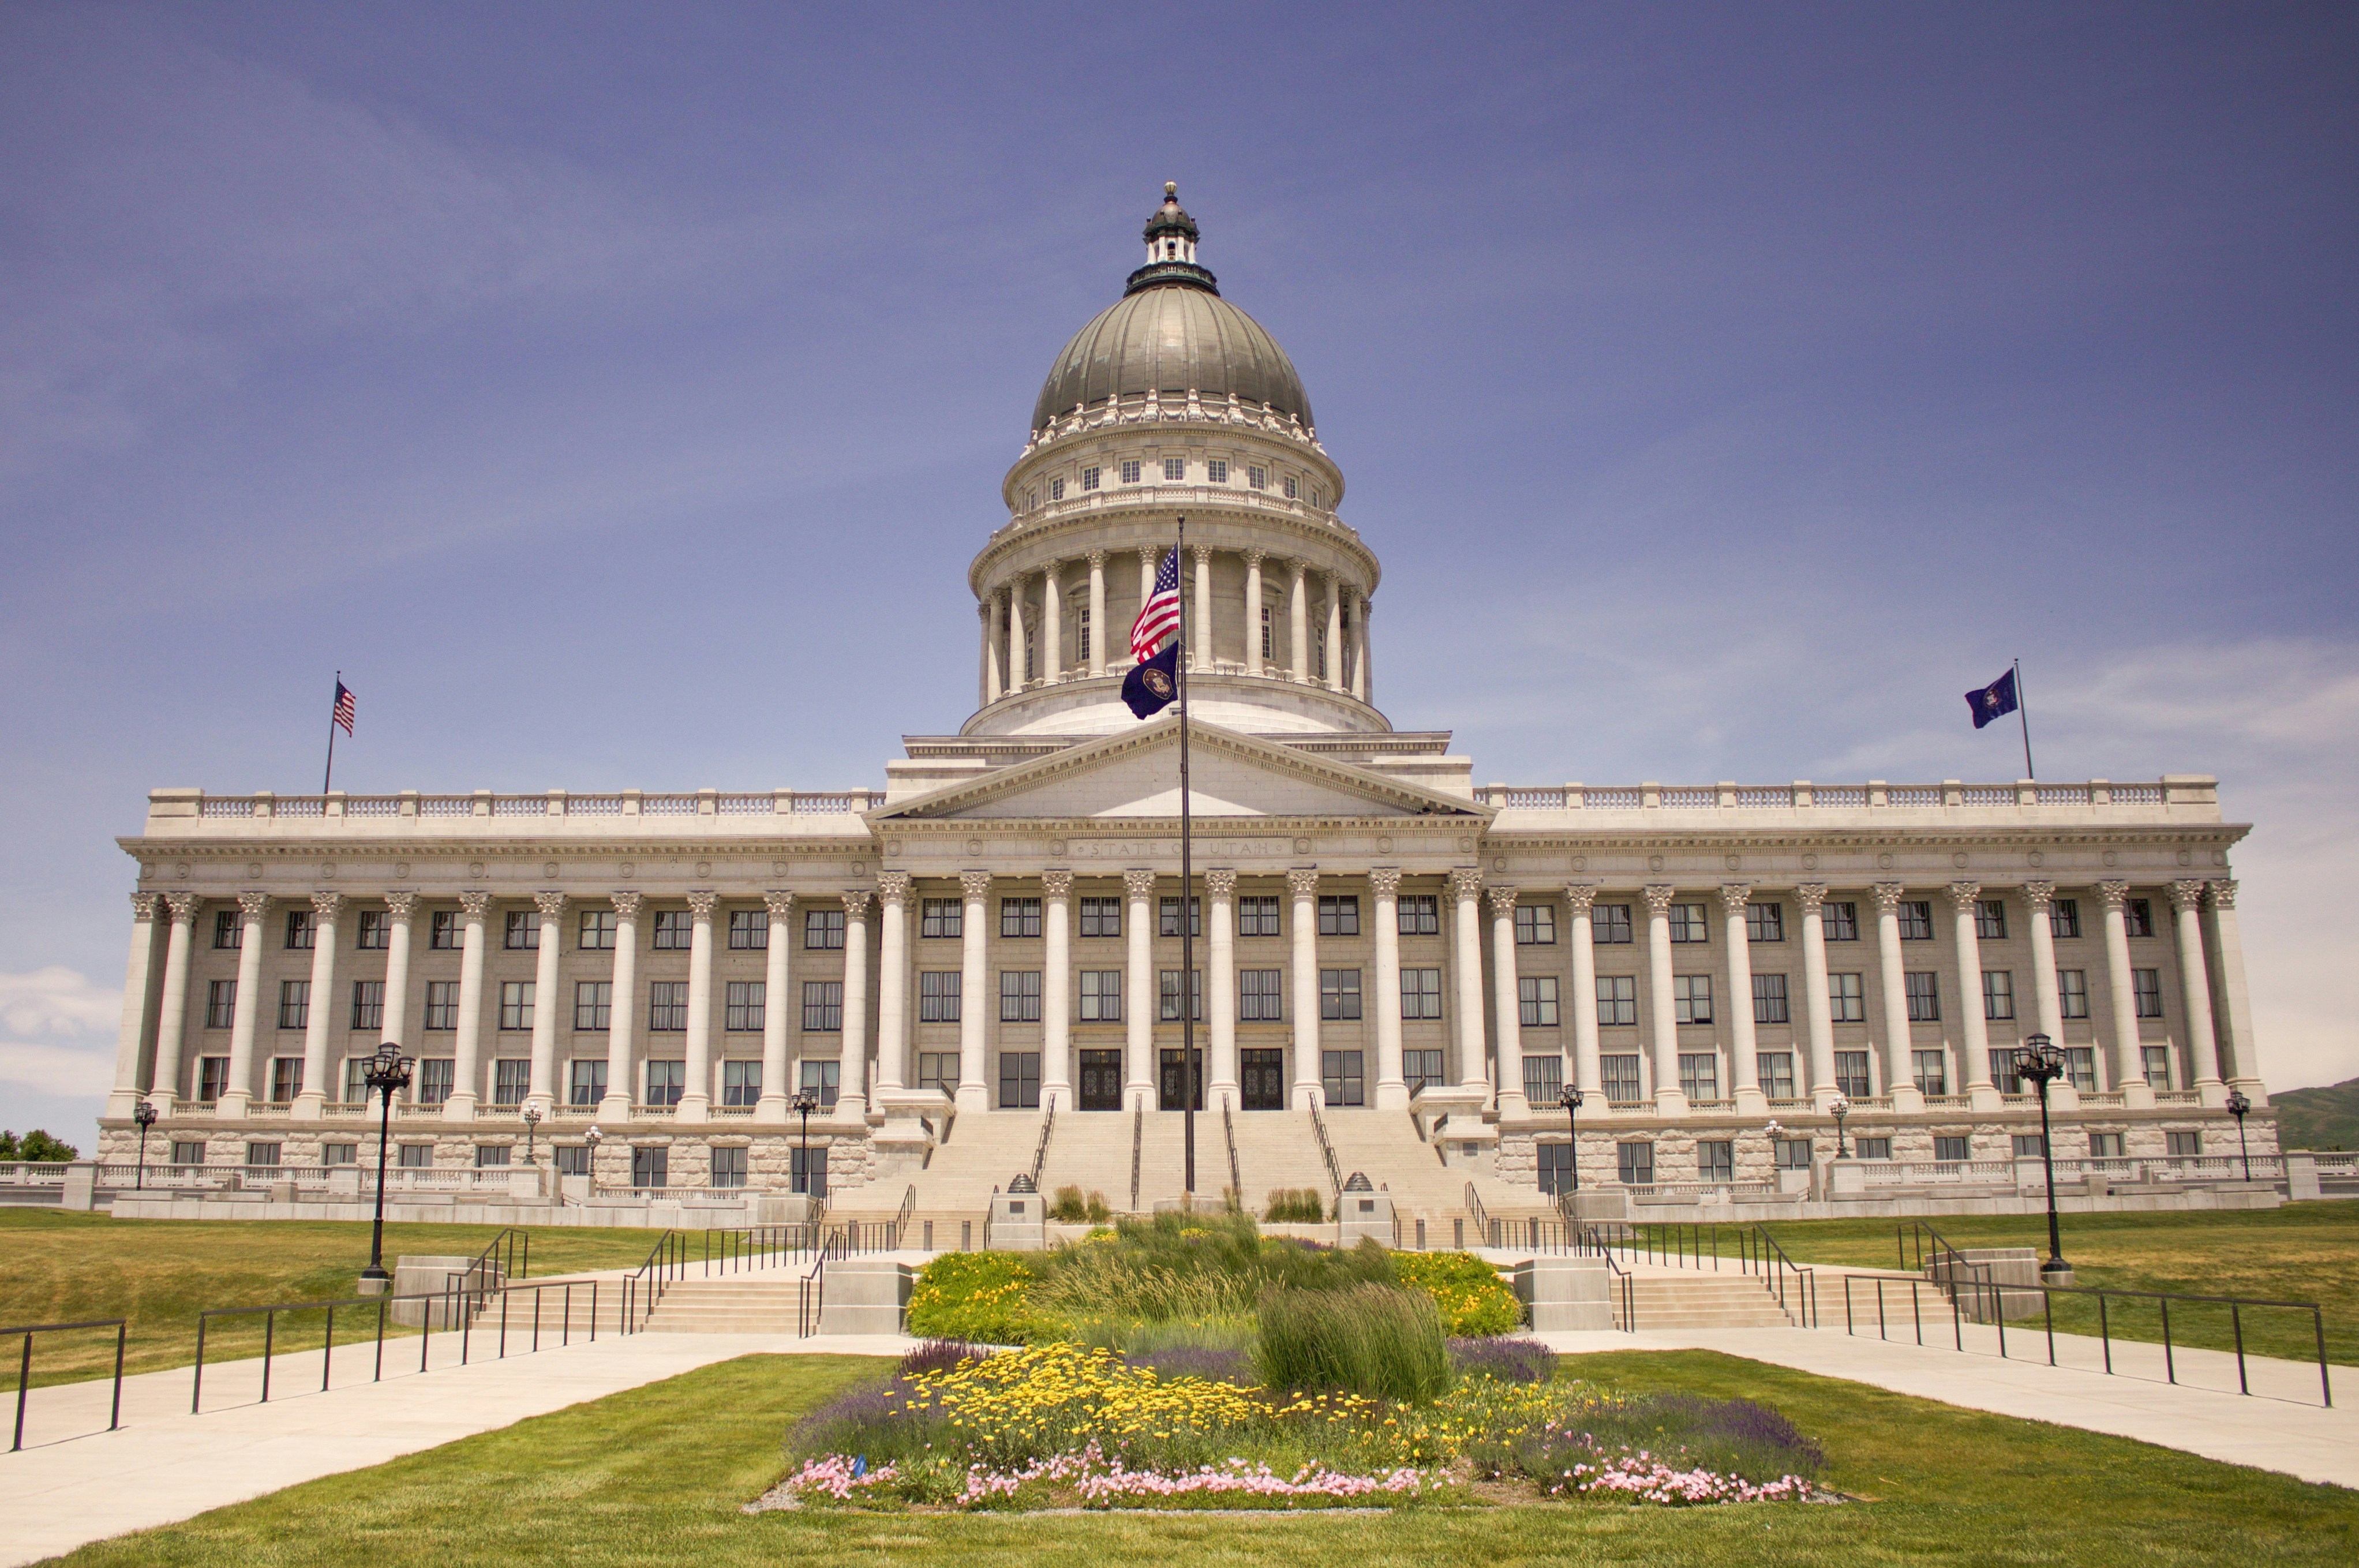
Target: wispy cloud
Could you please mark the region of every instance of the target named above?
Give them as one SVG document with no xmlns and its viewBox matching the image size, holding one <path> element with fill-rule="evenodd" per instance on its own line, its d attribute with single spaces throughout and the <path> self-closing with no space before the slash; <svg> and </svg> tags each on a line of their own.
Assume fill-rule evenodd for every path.
<svg viewBox="0 0 2359 1568">
<path fill-rule="evenodd" d="M 104 1093 L 112 1083 L 114 1034 L 120 1018 L 121 994 L 92 984 L 84 975 L 63 966 L 50 965 L 27 973 L 0 974 L 0 1083 L 54 1096 L 87 1096 Z"/>
</svg>

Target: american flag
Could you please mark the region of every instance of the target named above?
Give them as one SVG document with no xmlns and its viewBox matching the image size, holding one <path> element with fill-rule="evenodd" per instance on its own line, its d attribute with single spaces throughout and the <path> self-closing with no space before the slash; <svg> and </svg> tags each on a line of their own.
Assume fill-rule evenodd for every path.
<svg viewBox="0 0 2359 1568">
<path fill-rule="evenodd" d="M 1151 593 L 1133 626 L 1131 633 L 1131 652 L 1135 660 L 1145 661 L 1157 651 L 1164 637 L 1178 631 L 1181 616 L 1179 551 L 1176 545 L 1158 570 Z"/>
<path fill-rule="evenodd" d="M 349 736 L 353 735 L 356 708 L 356 701 L 353 694 L 340 681 L 336 682 L 334 702 L 332 717 L 332 723 Z"/>
</svg>

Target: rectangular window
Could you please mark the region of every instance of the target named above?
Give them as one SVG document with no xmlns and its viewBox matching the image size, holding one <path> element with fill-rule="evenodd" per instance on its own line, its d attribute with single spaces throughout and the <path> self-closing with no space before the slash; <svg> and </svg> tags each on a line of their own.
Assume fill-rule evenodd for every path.
<svg viewBox="0 0 2359 1568">
<path fill-rule="evenodd" d="M 1632 1186 L 1651 1186 L 1654 1181 L 1654 1148 L 1651 1142 L 1636 1141 L 1617 1144 L 1617 1177 L 1623 1184 Z"/>
<path fill-rule="evenodd" d="M 1280 935 L 1280 899 L 1274 896 L 1249 896 L 1237 898 L 1238 933 L 1239 937 L 1258 936 L 1277 937 Z"/>
<path fill-rule="evenodd" d="M 502 1030 L 528 1030 L 533 1027 L 536 983 L 528 981 L 509 981 L 501 984 L 499 1026 Z"/>
<path fill-rule="evenodd" d="M 612 951 L 615 947 L 619 915 L 615 909 L 586 909 L 580 912 L 578 929 L 578 948 L 582 951 Z"/>
<path fill-rule="evenodd" d="M 587 1145 L 555 1145 L 552 1149 L 556 1171 L 561 1176 L 582 1177 L 586 1178 L 592 1174 L 591 1162 L 592 1150 Z"/>
<path fill-rule="evenodd" d="M 577 1106 L 594 1106 L 603 1102 L 606 1093 L 608 1063 L 603 1059 L 575 1059 L 569 1063 L 568 1100 L 571 1105 Z"/>
<path fill-rule="evenodd" d="M 398 1146 L 397 1153 L 397 1163 L 402 1169 L 430 1169 L 433 1165 L 433 1148 L 430 1144 L 411 1143 Z"/>
<path fill-rule="evenodd" d="M 1536 1145 L 1538 1187 L 1541 1194 L 1551 1196 L 1571 1192 L 1572 1183 L 1571 1166 L 1572 1149 L 1570 1143 L 1540 1142 Z"/>
<path fill-rule="evenodd" d="M 1669 940 L 1676 943 L 1706 943 L 1709 940 L 1707 907 L 1701 903 L 1676 903 L 1669 906 L 1668 916 Z"/>
<path fill-rule="evenodd" d="M 2150 901 L 2144 898 L 2130 898 L 2125 900 L 2124 909 L 2125 934 L 2132 938 L 2151 938 L 2154 932 Z"/>
<path fill-rule="evenodd" d="M 1833 1053 L 1837 1093 L 1848 1099 L 1859 1099 L 1872 1095 L 1870 1071 L 1870 1053 L 1865 1051 L 1839 1051 Z"/>
<path fill-rule="evenodd" d="M 2093 1092 L 2097 1088 L 2093 1049 L 2089 1047 L 2069 1047 L 2064 1050 L 2069 1080 L 2076 1089 L 2084 1092 Z"/>
<path fill-rule="evenodd" d="M 726 1106 L 754 1106 L 761 1098 L 763 1084 L 763 1063 L 758 1060 L 729 1060 L 723 1062 L 723 1104 Z"/>
<path fill-rule="evenodd" d="M 649 985 L 649 1030 L 655 1032 L 684 1032 L 688 1019 L 688 982 L 654 982 Z"/>
<path fill-rule="evenodd" d="M 239 911 L 235 909 L 224 909 L 216 911 L 212 947 L 217 950 L 236 951 L 242 947 L 243 925 Z"/>
<path fill-rule="evenodd" d="M 2172 1087 L 2169 1071 L 2169 1049 L 2166 1046 L 2144 1046 L 2141 1051 L 2145 1067 L 2145 1074 L 2150 1086 L 2154 1088 L 2167 1090 Z"/>
<path fill-rule="evenodd" d="M 1359 909 L 1356 896 L 1349 895 L 1334 896 L 1323 895 L 1319 898 L 1318 934 L 1324 936 L 1356 936 L 1360 934 Z"/>
<path fill-rule="evenodd" d="M 1603 1085 L 1609 1103 L 1617 1105 L 1636 1104 L 1642 1099 L 1641 1073 L 1641 1057 L 1635 1053 L 1611 1053 L 1600 1057 Z"/>
<path fill-rule="evenodd" d="M 316 941 L 316 924 L 313 911 L 305 909 L 290 909 L 287 916 L 285 947 L 291 951 L 307 951 L 314 948 Z"/>
<path fill-rule="evenodd" d="M 1093 465 L 1082 468 L 1080 473 L 1081 488 L 1086 492 L 1099 490 L 1102 483 L 1102 469 Z"/>
<path fill-rule="evenodd" d="M 2082 934 L 2077 900 L 2072 898 L 2057 898 L 2051 904 L 2049 913 L 2051 936 L 2060 939 L 2077 939 Z"/>
<path fill-rule="evenodd" d="M 2015 1052 L 2011 1048 L 1994 1048 L 1987 1051 L 1990 1079 L 1995 1088 L 2004 1094 L 2022 1094 L 2027 1092 L 2025 1084 L 2016 1073 L 2014 1062 Z"/>
<path fill-rule="evenodd" d="M 603 1031 L 611 1029 L 612 982 L 601 981 L 577 981 L 574 1029 L 579 1031 Z"/>
<path fill-rule="evenodd" d="M 1040 1020 L 1041 971 L 1002 971 L 999 975 L 1000 1006 L 999 1018 L 1001 1022 L 1037 1022 Z"/>
<path fill-rule="evenodd" d="M 1249 487 L 1258 490 L 1266 488 L 1266 469 L 1261 465 L 1248 465 L 1247 473 Z"/>
<path fill-rule="evenodd" d="M 1180 1022 L 1180 973 L 1176 971 L 1161 971 L 1158 976 L 1158 1019 L 1165 1022 Z M 1190 1017 L 1197 1021 L 1202 1020 L 1201 971 L 1191 971 L 1190 975 Z M 1250 1014 L 1241 1013 L 1241 1017 L 1251 1018 Z M 1273 975 L 1278 972 L 1265 972 Z"/>
<path fill-rule="evenodd" d="M 842 1029 L 842 985 L 841 981 L 805 981 L 802 990 L 802 1029 L 808 1032 L 836 1032 Z"/>
<path fill-rule="evenodd" d="M 680 1061 L 649 1060 L 646 1065 L 646 1096 L 643 1103 L 654 1106 L 676 1106 L 682 1096 L 685 1083 L 685 1062 Z"/>
<path fill-rule="evenodd" d="M 310 982 L 306 980 L 285 980 L 281 983 L 277 1012 L 277 1026 L 281 1030 L 307 1029 L 310 999 Z"/>
<path fill-rule="evenodd" d="M 1680 1090 L 1691 1103 L 1717 1101 L 1720 1097 L 1717 1073 L 1718 1058 L 1715 1052 L 1682 1052 L 1678 1059 Z"/>
<path fill-rule="evenodd" d="M 1049 496 L 1052 501 L 1060 501 L 1064 498 L 1065 481 L 1061 476 L 1049 480 Z"/>
<path fill-rule="evenodd" d="M 804 923 L 804 947 L 808 950 L 841 951 L 844 942 L 844 911 L 841 909 L 806 910 Z"/>
<path fill-rule="evenodd" d="M 381 981 L 355 981 L 353 985 L 351 1028 L 355 1030 L 380 1030 L 382 1027 L 385 983 Z"/>
<path fill-rule="evenodd" d="M 495 1059 L 493 1103 L 496 1105 L 506 1106 L 521 1105 L 528 1092 L 530 1063 L 528 1059 Z"/>
<path fill-rule="evenodd" d="M 1754 1018 L 1756 1024 L 1785 1024 L 1789 1022 L 1788 976 L 1781 974 L 1754 975 L 1752 981 Z"/>
<path fill-rule="evenodd" d="M 1713 1021 L 1711 975 L 1676 975 L 1672 982 L 1675 1019 L 1680 1024 L 1708 1024 Z"/>
<path fill-rule="evenodd" d="M 812 1095 L 819 1101 L 821 1109 L 832 1109 L 837 1104 L 840 1086 L 840 1063 L 832 1061 L 804 1061 L 800 1066 L 800 1084 L 802 1092 Z"/>
<path fill-rule="evenodd" d="M 1734 1175 L 1733 1140 L 1700 1140 L 1697 1146 L 1699 1181 L 1710 1183 L 1723 1183 L 1733 1181 Z"/>
<path fill-rule="evenodd" d="M 290 1104 L 302 1091 L 304 1062 L 300 1057 L 273 1059 L 271 1065 L 271 1102 L 278 1104 Z"/>
<path fill-rule="evenodd" d="M 1038 898 L 1004 898 L 1000 906 L 1000 936 L 1005 939 L 1038 938 L 1041 934 L 1040 901 Z"/>
<path fill-rule="evenodd" d="M 1292 475 L 1285 475 L 1282 481 L 1283 495 L 1290 500 L 1298 497 L 1298 479 Z"/>
<path fill-rule="evenodd" d="M 1443 1016 L 1440 972 L 1440 968 L 1405 968 L 1400 971 L 1401 1017 L 1404 1020 L 1439 1019 Z"/>
<path fill-rule="evenodd" d="M 1933 936 L 1931 908 L 1930 901 L 1904 901 L 1898 903 L 1897 912 L 1900 939 L 1906 941 L 1931 941 Z"/>
<path fill-rule="evenodd" d="M 390 923 L 387 911 L 364 910 L 358 912 L 357 924 L 356 949 L 362 951 L 386 950 L 389 947 Z"/>
<path fill-rule="evenodd" d="M 2005 940 L 2007 934 L 2006 909 L 2003 901 L 1998 899 L 1977 899 L 1975 905 L 1974 921 L 1977 938 L 1981 940 Z"/>
<path fill-rule="evenodd" d="M 1856 1157 L 1864 1160 L 1886 1160 L 1891 1158 L 1890 1139 L 1887 1135 L 1872 1138 L 1860 1138 L 1853 1141 L 1853 1147 Z"/>
<path fill-rule="evenodd" d="M 476 1170 L 506 1169 L 510 1164 L 511 1149 L 506 1145 L 478 1145 L 474 1150 Z"/>
<path fill-rule="evenodd" d="M 1628 944 L 1634 942 L 1631 906 L 1626 904 L 1599 904 L 1593 909 L 1593 942 L 1602 944 Z"/>
<path fill-rule="evenodd" d="M 1519 976 L 1517 980 L 1519 1023 L 1524 1028 L 1554 1028 L 1560 1025 L 1559 979 L 1552 975 Z"/>
<path fill-rule="evenodd" d="M 766 909 L 730 910 L 728 945 L 730 949 L 739 951 L 760 951 L 768 948 L 769 914 Z"/>
<path fill-rule="evenodd" d="M 963 907 L 962 899 L 946 898 L 928 898 L 921 900 L 920 936 L 926 939 L 956 939 L 962 937 Z"/>
<path fill-rule="evenodd" d="M 1321 1018 L 1327 1021 L 1356 1020 L 1362 1018 L 1361 970 L 1355 969 L 1321 969 Z"/>
<path fill-rule="evenodd" d="M 2173 1158 L 2200 1158 L 2202 1154 L 2201 1132 L 2196 1130 L 2183 1131 L 2167 1131 L 2167 1154 Z"/>
<path fill-rule="evenodd" d="M 685 909 L 662 909 L 654 913 L 652 948 L 657 951 L 690 951 L 692 947 L 693 920 L 691 911 Z"/>
<path fill-rule="evenodd" d="M 1441 1051 L 1437 1049 L 1412 1049 L 1404 1051 L 1403 1056 L 1405 1080 L 1413 1096 L 1426 1089 L 1444 1086 Z"/>
<path fill-rule="evenodd" d="M 2158 969 L 2133 969 L 2132 974 L 2135 1016 L 2141 1018 L 2160 1018 L 2163 1015 L 2163 1005 Z"/>
<path fill-rule="evenodd" d="M 1937 1162 L 1949 1163 L 1965 1162 L 1971 1159 L 1970 1143 L 1968 1137 L 1951 1135 L 1934 1137 L 1934 1158 Z"/>
<path fill-rule="evenodd" d="M 1515 908 L 1513 916 L 1516 944 L 1520 946 L 1552 945 L 1556 942 L 1554 909 L 1550 904 L 1519 904 Z"/>
<path fill-rule="evenodd" d="M 744 1146 L 716 1146 L 710 1149 L 710 1187 L 713 1189 L 743 1188 L 746 1183 L 747 1150 Z"/>
<path fill-rule="evenodd" d="M 1080 976 L 1078 1020 L 1082 1022 L 1119 1022 L 1122 1018 L 1122 971 L 1082 971 Z"/>
<path fill-rule="evenodd" d="M 2089 1016 L 2089 1003 L 2085 971 L 2060 969 L 2057 973 L 2060 1017 L 2067 1019 L 2086 1019 Z"/>
<path fill-rule="evenodd" d="M 1160 936 L 1174 938 L 1180 936 L 1180 900 L 1176 897 L 1160 898 L 1158 905 L 1158 931 Z M 1201 938 L 1202 933 L 1201 900 L 1192 897 L 1189 901 L 1189 936 Z"/>
<path fill-rule="evenodd" d="M 962 973 L 956 971 L 921 972 L 919 975 L 919 1022 L 924 1023 L 954 1023 L 962 1020 Z"/>
<path fill-rule="evenodd" d="M 245 1164 L 250 1167 L 274 1169 L 280 1165 L 281 1143 L 274 1142 L 255 1142 L 247 1144 Z"/>
<path fill-rule="evenodd" d="M 1781 1138 L 1773 1140 L 1773 1159 L 1776 1169 L 1806 1171 L 1810 1168 L 1812 1145 L 1809 1138 Z"/>
<path fill-rule="evenodd" d="M 828 1149 L 824 1147 L 807 1149 L 798 1145 L 790 1150 L 790 1191 L 823 1200 L 828 1192 Z"/>
<path fill-rule="evenodd" d="M 539 944 L 540 923 L 537 910 L 509 910 L 505 913 L 503 946 L 506 950 L 537 950 Z"/>
<path fill-rule="evenodd" d="M 455 1062 L 449 1058 L 426 1058 L 419 1062 L 417 1097 L 419 1105 L 437 1105 L 446 1103 L 454 1090 Z"/>
<path fill-rule="evenodd" d="M 1275 969 L 1240 970 L 1240 1021 L 1282 1022 L 1282 972 Z"/>
<path fill-rule="evenodd" d="M 1163 476 L 1167 482 L 1180 482 L 1185 479 L 1185 460 L 1181 458 L 1165 458 L 1163 462 Z"/>
<path fill-rule="evenodd" d="M 1538 1111 L 1555 1106 L 1562 1089 L 1563 1063 L 1560 1055 L 1550 1054 L 1543 1056 L 1528 1056 L 1524 1059 L 1525 1091 L 1527 1103 Z"/>
<path fill-rule="evenodd" d="M 1830 942 L 1852 942 L 1859 940 L 1856 903 L 1847 902 L 1829 902 L 1822 906 L 1822 932 L 1824 940 Z"/>
<path fill-rule="evenodd" d="M 213 980 L 209 983 L 206 1007 L 205 1028 L 217 1029 L 232 1028 L 234 1021 L 237 982 L 234 978 Z"/>
<path fill-rule="evenodd" d="M 1273 660 L 1275 637 L 1274 626 L 1275 608 L 1266 603 L 1261 607 L 1260 626 L 1261 657 L 1265 661 Z"/>
<path fill-rule="evenodd" d="M 1637 1021 L 1635 975 L 1601 975 L 1596 978 L 1596 994 L 1599 1025 L 1603 1026 L 1635 1026 Z"/>
<path fill-rule="evenodd" d="M 210 1104 L 219 1101 L 227 1088 L 229 1062 L 228 1057 L 209 1056 L 200 1058 L 198 1074 L 198 1101 Z"/>
<path fill-rule="evenodd" d="M 370 1062 L 367 1057 L 349 1057 L 344 1062 L 343 1081 L 343 1103 L 349 1105 L 367 1105 L 372 1094 L 366 1081 Z"/>
<path fill-rule="evenodd" d="M 1399 897 L 1397 907 L 1397 933 L 1404 936 L 1438 934 L 1438 896 L 1428 894 L 1406 894 Z"/>
<path fill-rule="evenodd" d="M 960 1074 L 959 1056 L 956 1052 L 918 1052 L 918 1088 L 921 1090 L 930 1089 L 954 1094 L 958 1085 Z"/>
<path fill-rule="evenodd" d="M 1830 1013 L 1832 1021 L 1839 1023 L 1861 1023 L 1864 1021 L 1864 1010 L 1863 975 L 1856 974 L 1833 974 L 1829 975 L 1830 988 Z"/>
<path fill-rule="evenodd" d="M 1083 938 L 1118 938 L 1122 933 L 1122 899 L 1116 897 L 1083 897 L 1079 901 L 1079 935 Z"/>
<path fill-rule="evenodd" d="M 1229 481 L 1229 463 L 1224 459 L 1209 459 L 1206 465 L 1207 473 L 1207 483 L 1214 485 L 1226 485 Z"/>
<path fill-rule="evenodd" d="M 2123 1135 L 2117 1132 L 2107 1133 L 2093 1132 L 2088 1135 L 2089 1157 L 2093 1159 L 2118 1159 L 2122 1157 Z"/>
<path fill-rule="evenodd" d="M 1782 907 L 1776 903 L 1753 903 L 1746 906 L 1745 920 L 1748 941 L 1752 942 L 1778 942 L 1784 940 Z"/>
<path fill-rule="evenodd" d="M 1134 459 L 1119 461 L 1119 466 L 1121 482 L 1125 485 L 1136 485 L 1140 483 L 1142 478 L 1142 461 Z"/>
<path fill-rule="evenodd" d="M 2045 1140 L 2040 1133 L 2012 1135 L 2013 1155 L 2018 1159 L 2039 1159 L 2045 1154 Z"/>
<path fill-rule="evenodd" d="M 1985 971 L 1982 975 L 1983 996 L 1985 1018 L 1989 1020 L 2007 1020 L 2015 1018 L 2015 1005 L 2011 971 Z"/>
<path fill-rule="evenodd" d="M 1364 1052 L 1357 1050 L 1340 1049 L 1321 1051 L 1321 1086 L 1325 1103 L 1332 1106 L 1358 1106 L 1364 1104 Z"/>
<path fill-rule="evenodd" d="M 998 1107 L 1004 1109 L 1038 1108 L 1039 1103 L 1040 1053 L 1037 1051 L 1001 1051 L 998 1060 Z"/>
<path fill-rule="evenodd" d="M 1933 1096 L 1946 1095 L 1948 1092 L 1945 1052 L 1938 1049 L 1911 1051 L 1915 1083 L 1920 1094 Z"/>
<path fill-rule="evenodd" d="M 1795 1083 L 1792 1054 L 1788 1052 L 1761 1052 L 1756 1055 L 1758 1084 L 1764 1094 L 1772 1100 L 1789 1099 L 1795 1097 Z"/>
<path fill-rule="evenodd" d="M 731 981 L 726 983 L 724 997 L 724 1029 L 731 1031 L 760 1031 L 766 1027 L 766 981 Z"/>
<path fill-rule="evenodd" d="M 1938 975 L 1934 972 L 1908 972 L 1903 975 L 1908 1016 L 1910 1022 L 1938 1022 L 1940 1017 L 1938 989 Z"/>
<path fill-rule="evenodd" d="M 650 1190 L 664 1190 L 668 1184 L 669 1149 L 660 1146 L 633 1148 L 632 1152 L 632 1181 L 635 1189 Z"/>
<path fill-rule="evenodd" d="M 324 1143 L 321 1148 L 322 1165 L 327 1166 L 350 1166 L 357 1164 L 358 1148 L 357 1143 L 342 1142 Z"/>
</svg>

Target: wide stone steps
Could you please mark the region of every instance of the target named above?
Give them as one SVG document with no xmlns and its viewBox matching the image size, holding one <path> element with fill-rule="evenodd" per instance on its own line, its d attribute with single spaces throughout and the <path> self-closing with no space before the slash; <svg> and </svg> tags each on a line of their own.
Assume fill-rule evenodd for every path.
<svg viewBox="0 0 2359 1568">
<path fill-rule="evenodd" d="M 1043 1114 L 1030 1111 L 995 1111 L 982 1115 L 964 1115 L 952 1119 L 946 1139 L 935 1148 L 926 1167 L 904 1180 L 888 1179 L 846 1192 L 828 1205 L 830 1220 L 886 1221 L 898 1214 L 903 1197 L 913 1185 L 917 1189 L 913 1219 L 982 1219 L 989 1214 L 994 1189 L 1004 1190 L 1018 1171 L 1029 1172 L 1038 1139 Z"/>
<path fill-rule="evenodd" d="M 1060 1107 L 1040 1182 L 1043 1194 L 1051 1199 L 1060 1187 L 1077 1186 L 1085 1197 L 1093 1192 L 1100 1193 L 1112 1213 L 1125 1212 L 1129 1205 L 1133 1114 L 1129 1111 L 1077 1111 L 1068 1105 Z"/>
<path fill-rule="evenodd" d="M 1651 1329 L 1792 1326 L 1792 1322 L 1759 1278 L 1741 1275 L 1685 1277 L 1640 1276 L 1632 1279 L 1631 1290 L 1636 1329 L 1642 1333 Z"/>
<path fill-rule="evenodd" d="M 1471 1182 L 1489 1214 L 1501 1217 L 1533 1215 L 1554 1217 L 1553 1204 L 1535 1189 L 1513 1185 L 1486 1173 L 1443 1166 L 1433 1146 L 1419 1138 L 1408 1112 L 1368 1109 L 1340 1109 L 1324 1114 L 1324 1121 L 1344 1177 L 1362 1171 L 1391 1197 L 1397 1213 L 1407 1219 L 1423 1217 L 1432 1222 L 1467 1216 L 1466 1191 Z M 1469 1228 L 1470 1245 L 1477 1241 Z"/>
<path fill-rule="evenodd" d="M 691 1279 L 674 1281 L 664 1289 L 658 1304 L 643 1323 L 647 1331 L 704 1333 L 798 1333 L 802 1275 L 795 1270 L 775 1272 L 764 1279 Z"/>
<path fill-rule="evenodd" d="M 1308 1111 L 1257 1111 L 1236 1113 L 1233 1117 L 1242 1188 L 1239 1201 L 1247 1211 L 1258 1214 L 1266 1208 L 1272 1190 L 1308 1190 L 1315 1191 L 1331 1212 L 1336 1195 Z M 1228 1175 L 1223 1153 L 1220 1185 L 1227 1186 Z"/>
</svg>

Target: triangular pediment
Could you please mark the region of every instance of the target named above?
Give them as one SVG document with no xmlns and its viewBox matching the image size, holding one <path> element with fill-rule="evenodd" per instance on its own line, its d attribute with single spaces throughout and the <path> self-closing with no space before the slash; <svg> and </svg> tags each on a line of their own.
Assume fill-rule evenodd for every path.
<svg viewBox="0 0 2359 1568">
<path fill-rule="evenodd" d="M 923 795 L 869 814 L 871 822 L 921 820 L 1171 820 L 1180 816 L 1179 721 L 1168 717 Z M 1407 817 L 1488 819 L 1488 808 L 1386 775 L 1198 721 L 1190 725 L 1190 811 L 1206 820 Z"/>
</svg>

